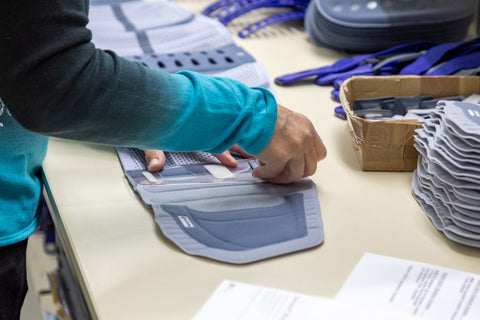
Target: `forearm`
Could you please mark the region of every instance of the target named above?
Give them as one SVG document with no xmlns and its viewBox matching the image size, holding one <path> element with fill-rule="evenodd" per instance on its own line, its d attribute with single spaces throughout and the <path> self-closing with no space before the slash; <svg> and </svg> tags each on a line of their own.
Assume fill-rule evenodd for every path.
<svg viewBox="0 0 480 320">
<path fill-rule="evenodd" d="M 149 69 L 117 57 L 112 53 L 96 50 L 92 44 L 90 32 L 85 28 L 87 20 L 83 1 L 59 1 L 41 0 L 33 2 L 3 0 L 0 4 L 0 67 L 4 76 L 0 88 L 0 95 L 17 121 L 29 130 L 52 136 L 110 144 L 179 151 L 184 150 L 199 150 L 219 152 L 238 142 L 251 152 L 259 152 L 268 142 L 273 131 L 276 115 L 276 105 L 272 96 L 264 91 L 249 89 L 233 81 L 211 78 L 189 73 L 174 75 Z"/>
</svg>

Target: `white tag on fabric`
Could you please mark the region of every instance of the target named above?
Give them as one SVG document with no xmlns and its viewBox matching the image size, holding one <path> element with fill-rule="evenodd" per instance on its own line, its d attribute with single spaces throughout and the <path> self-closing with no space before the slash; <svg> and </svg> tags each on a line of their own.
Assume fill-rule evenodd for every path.
<svg viewBox="0 0 480 320">
<path fill-rule="evenodd" d="M 142 172 L 143 176 L 147 179 L 149 183 L 156 184 L 162 183 L 161 182 L 162 180 L 157 179 L 153 174 L 147 171 L 143 171 L 145 172 Z"/>
<path fill-rule="evenodd" d="M 209 165 L 204 165 L 204 168 L 217 179 L 222 179 L 220 180 L 229 179 L 233 179 L 236 177 L 235 176 L 229 169 L 222 165 L 208 164 Z"/>
</svg>

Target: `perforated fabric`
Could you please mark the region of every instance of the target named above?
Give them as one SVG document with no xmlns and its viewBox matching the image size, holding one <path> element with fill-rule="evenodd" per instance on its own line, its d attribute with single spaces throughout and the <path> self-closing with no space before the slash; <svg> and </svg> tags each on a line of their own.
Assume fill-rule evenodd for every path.
<svg viewBox="0 0 480 320">
<path fill-rule="evenodd" d="M 251 63 L 244 64 L 234 68 L 223 71 L 209 73 L 207 72 L 206 74 L 219 77 L 228 77 L 235 80 L 242 82 L 249 86 L 253 86 L 262 87 L 268 89 L 276 98 L 276 94 L 274 89 L 273 84 L 268 77 L 265 69 L 262 63 L 258 62 L 253 62 Z"/>
<path fill-rule="evenodd" d="M 115 51 L 118 55 L 133 61 L 143 62 L 152 60 L 155 61 L 147 66 L 171 72 L 175 72 L 186 69 L 214 76 L 231 78 L 252 87 L 262 87 L 267 89 L 275 95 L 274 88 L 263 65 L 254 59 L 237 58 L 231 65 L 214 63 L 199 70 L 195 68 L 188 69 L 188 65 L 184 68 L 175 65 L 163 67 L 156 64 L 157 54 L 165 55 L 172 54 L 199 55 L 206 51 L 220 49 L 226 47 L 236 47 L 234 40 L 229 32 L 220 22 L 200 14 L 195 14 L 172 1 L 157 1 L 153 2 L 133 1 L 127 1 L 118 3 L 99 4 L 91 7 L 89 27 L 92 31 L 94 44 L 101 49 Z M 237 47 L 238 54 L 249 55 L 242 49 Z"/>
<path fill-rule="evenodd" d="M 99 5 L 90 7 L 90 21 L 87 27 L 91 29 L 93 34 L 92 42 L 100 49 L 115 51 L 119 56 L 131 56 L 144 54 L 178 52 L 210 49 L 234 43 L 233 39 L 227 29 L 217 21 L 192 12 L 183 8 L 171 1 L 157 1 L 153 2 L 134 1 L 117 4 Z"/>
</svg>

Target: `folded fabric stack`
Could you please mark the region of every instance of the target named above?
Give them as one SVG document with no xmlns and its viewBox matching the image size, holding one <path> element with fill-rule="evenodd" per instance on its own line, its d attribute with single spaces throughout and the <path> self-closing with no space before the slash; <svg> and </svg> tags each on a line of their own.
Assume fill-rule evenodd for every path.
<svg viewBox="0 0 480 320">
<path fill-rule="evenodd" d="M 437 109 L 418 131 L 415 140 L 415 146 L 419 152 L 418 166 L 414 174 L 412 185 L 412 193 L 436 228 L 441 231 L 452 240 L 469 246 L 480 247 L 480 104 L 452 101 L 442 101 L 438 104 Z"/>
<path fill-rule="evenodd" d="M 371 52 L 381 50 L 405 43 L 416 41 L 449 42 L 462 40 L 466 36 L 475 8 L 475 0 L 401 1 L 403 0 L 359 0 L 355 1 L 337 0 L 312 0 L 306 10 L 305 27 L 313 42 L 318 45 L 351 52 Z"/>
</svg>

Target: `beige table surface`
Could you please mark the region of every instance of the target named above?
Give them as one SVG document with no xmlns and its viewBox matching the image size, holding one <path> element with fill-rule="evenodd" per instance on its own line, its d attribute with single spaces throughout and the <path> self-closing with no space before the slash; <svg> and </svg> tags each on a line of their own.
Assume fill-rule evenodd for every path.
<svg viewBox="0 0 480 320">
<path fill-rule="evenodd" d="M 51 197 L 56 206 L 54 218 L 58 231 L 65 240 L 68 252 L 93 316 L 99 319 L 191 319 L 222 280 L 227 279 L 330 298 L 334 297 L 362 255 L 367 252 L 424 262 L 469 272 L 480 273 L 480 250 L 455 243 L 436 230 L 411 195 L 412 173 L 362 172 L 357 162 L 346 122 L 334 117 L 333 108 L 339 104 L 330 99 L 330 87 L 320 87 L 309 84 L 276 89 L 280 103 L 306 115 L 312 120 L 328 149 L 328 157 L 320 163 L 317 172 L 312 178 L 317 184 L 325 231 L 325 243 L 315 248 L 246 265 L 231 265 L 185 254 L 163 236 L 153 217 L 153 212 L 145 208 L 126 180 L 113 148 L 56 139 L 52 139 L 43 167 Z M 297 30 L 280 33 L 266 33 L 262 36 L 245 40 L 237 39 L 237 43 L 263 62 L 270 77 L 332 63 L 340 57 L 339 53 L 316 47 L 310 43 L 306 34 Z"/>
</svg>

